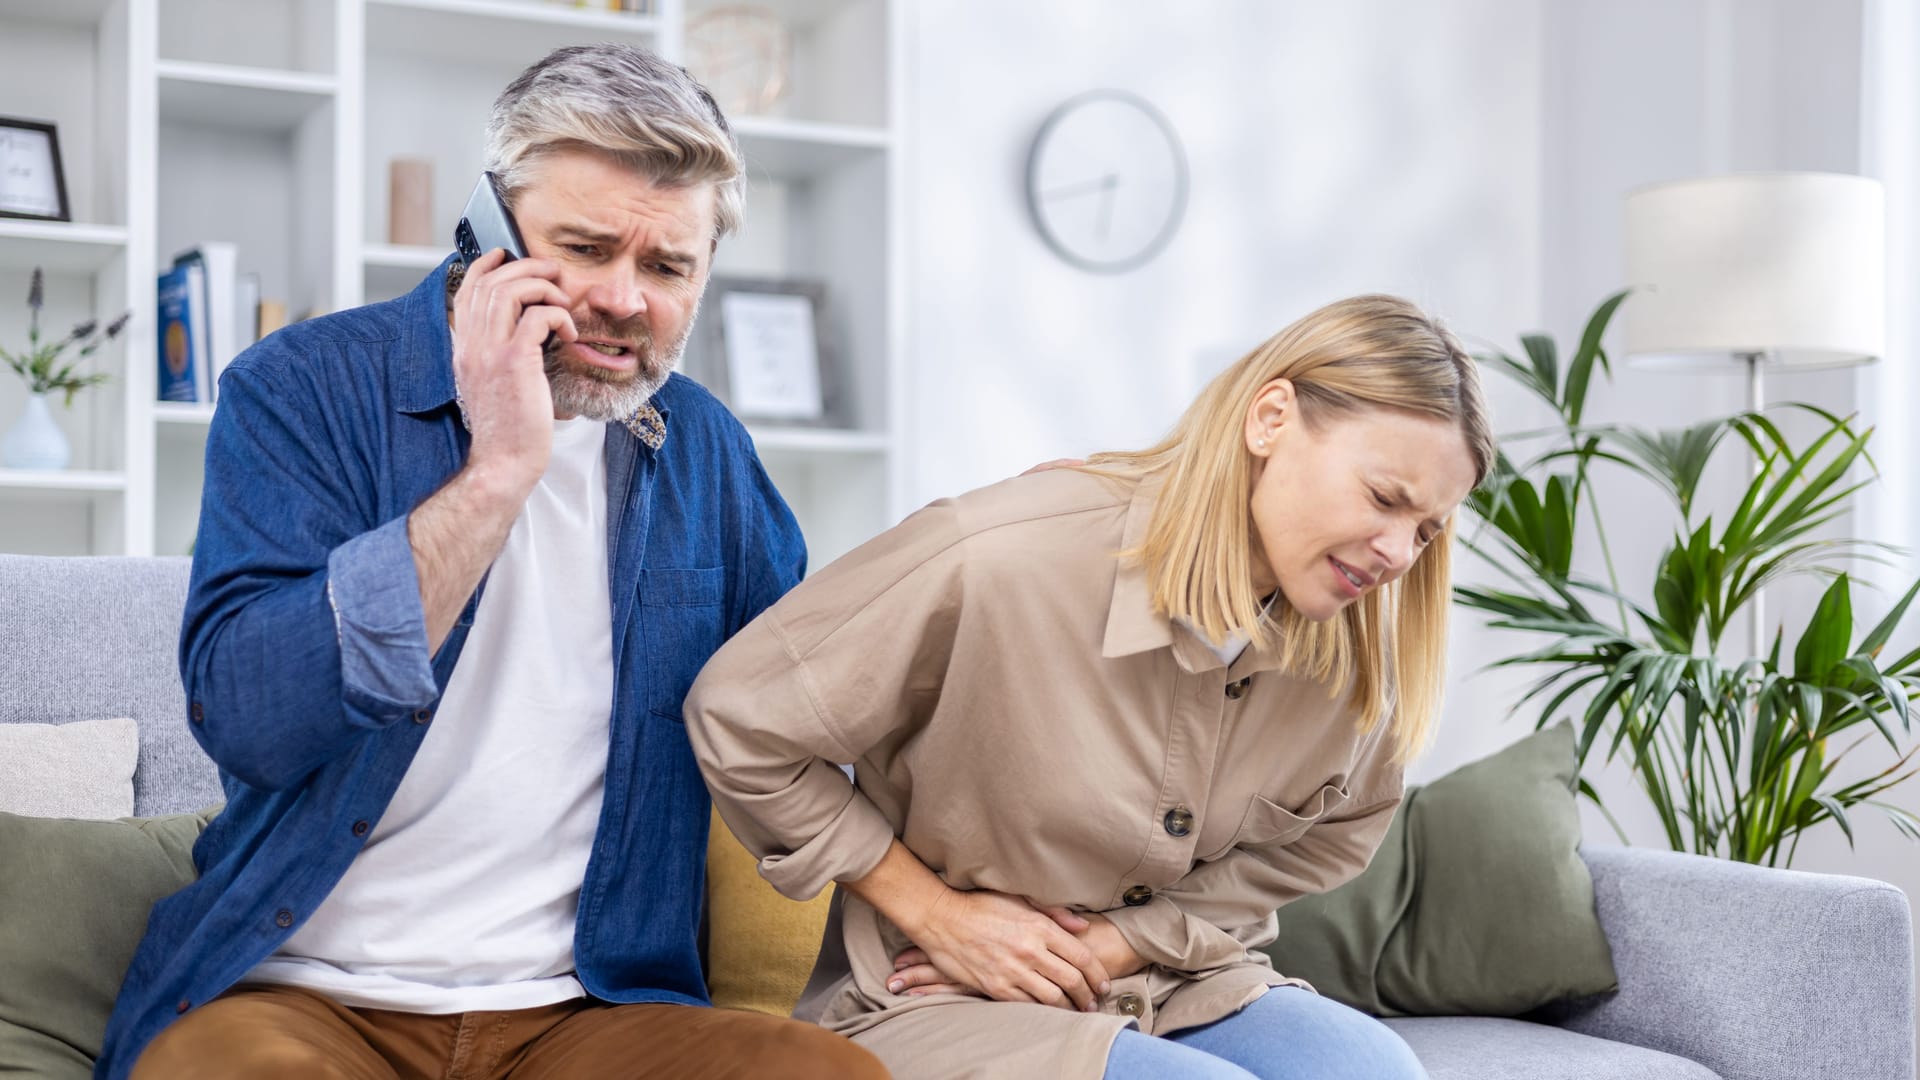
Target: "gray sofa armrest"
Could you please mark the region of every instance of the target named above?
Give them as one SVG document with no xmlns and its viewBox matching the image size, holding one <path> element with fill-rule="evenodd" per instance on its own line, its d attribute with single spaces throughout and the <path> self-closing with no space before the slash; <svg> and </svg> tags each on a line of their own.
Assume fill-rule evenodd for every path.
<svg viewBox="0 0 1920 1080">
<path fill-rule="evenodd" d="M 1912 1080 L 1915 1076 L 1915 1012 L 1912 925 L 1906 895 L 1889 884 L 1866 879 L 1769 869 L 1665 851 L 1589 846 L 1581 850 L 1593 876 L 1598 914 L 1613 952 L 1620 990 L 1570 1006 L 1553 1020 L 1573 1031 L 1677 1054 L 1706 1065 L 1728 1080 L 1797 1080 L 1814 1076 L 1867 1080 Z"/>
</svg>

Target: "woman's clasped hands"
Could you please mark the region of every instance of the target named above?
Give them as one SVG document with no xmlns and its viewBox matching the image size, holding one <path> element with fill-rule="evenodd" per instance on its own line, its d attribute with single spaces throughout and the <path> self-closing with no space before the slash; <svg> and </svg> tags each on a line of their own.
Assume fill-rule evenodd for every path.
<svg viewBox="0 0 1920 1080">
<path fill-rule="evenodd" d="M 911 995 L 966 994 L 1002 1001 L 1035 1003 L 1096 1012 L 1113 979 L 1133 974 L 1146 965 L 1110 921 L 1099 915 L 1079 915 L 1063 907 L 1035 905 L 1021 898 L 986 890 L 947 890 L 929 905 L 910 937 L 916 944 L 898 954 L 887 985 L 890 993 Z"/>
</svg>

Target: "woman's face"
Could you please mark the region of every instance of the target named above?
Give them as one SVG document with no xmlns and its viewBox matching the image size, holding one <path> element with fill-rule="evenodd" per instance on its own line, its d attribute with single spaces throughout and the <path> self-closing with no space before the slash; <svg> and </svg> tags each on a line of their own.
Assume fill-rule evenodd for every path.
<svg viewBox="0 0 1920 1080">
<path fill-rule="evenodd" d="M 1355 600 L 1405 574 L 1467 496 L 1476 478 L 1473 460 L 1457 423 L 1420 414 L 1381 409 L 1321 419 L 1317 426 L 1303 423 L 1290 381 L 1277 380 L 1266 387 L 1249 410 L 1244 437 L 1256 467 L 1251 495 L 1253 579 L 1262 596 L 1277 587 L 1294 609 L 1315 622 L 1330 619 Z"/>
</svg>

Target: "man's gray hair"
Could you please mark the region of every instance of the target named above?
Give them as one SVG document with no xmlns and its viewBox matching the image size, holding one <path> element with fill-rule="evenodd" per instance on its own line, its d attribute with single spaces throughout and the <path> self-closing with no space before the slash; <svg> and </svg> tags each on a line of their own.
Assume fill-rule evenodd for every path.
<svg viewBox="0 0 1920 1080">
<path fill-rule="evenodd" d="M 511 207 L 530 179 L 530 168 L 553 151 L 582 147 L 603 152 L 661 186 L 679 188 L 712 182 L 716 192 L 715 241 L 739 228 L 743 214 L 745 175 L 739 146 L 713 97 L 684 70 L 635 45 L 600 44 L 559 48 L 520 74 L 495 101 L 486 131 L 486 168 L 495 174 L 503 200 Z"/>
</svg>

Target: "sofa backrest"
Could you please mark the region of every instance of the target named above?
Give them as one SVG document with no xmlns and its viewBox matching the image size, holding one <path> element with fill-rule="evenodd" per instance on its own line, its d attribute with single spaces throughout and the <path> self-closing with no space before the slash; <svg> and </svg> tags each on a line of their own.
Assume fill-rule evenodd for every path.
<svg viewBox="0 0 1920 1080">
<path fill-rule="evenodd" d="M 190 564 L 189 558 L 70 558 L 0 555 L 0 723 L 54 723 L 128 716 L 139 724 L 140 754 L 134 778 L 136 815 L 196 811 L 223 799 L 216 769 L 188 731 L 184 690 L 177 669 L 177 650 Z"/>
</svg>

